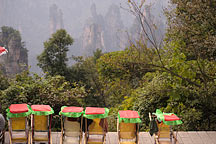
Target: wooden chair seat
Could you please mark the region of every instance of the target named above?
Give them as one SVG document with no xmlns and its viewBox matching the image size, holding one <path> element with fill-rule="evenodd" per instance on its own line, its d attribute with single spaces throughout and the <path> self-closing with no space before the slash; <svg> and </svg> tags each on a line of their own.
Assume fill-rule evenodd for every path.
<svg viewBox="0 0 216 144">
<path fill-rule="evenodd" d="M 159 144 L 172 144 L 171 141 L 159 141 Z"/>
<path fill-rule="evenodd" d="M 38 141 L 43 142 L 44 141 L 48 141 L 48 138 L 44 137 L 34 137 L 34 141 Z"/>
<path fill-rule="evenodd" d="M 88 144 L 103 144 L 103 140 L 101 139 L 93 138 L 89 138 L 88 140 Z"/>
<path fill-rule="evenodd" d="M 65 137 L 64 140 L 63 144 L 79 144 L 79 137 Z"/>
<path fill-rule="evenodd" d="M 125 142 L 120 142 L 120 144 L 136 144 L 136 142 L 128 141 L 123 141 Z"/>
<path fill-rule="evenodd" d="M 27 142 L 27 137 L 14 137 L 12 138 L 13 142 L 17 141 L 15 142 L 19 141 L 20 143 L 20 141 L 25 142 Z"/>
</svg>

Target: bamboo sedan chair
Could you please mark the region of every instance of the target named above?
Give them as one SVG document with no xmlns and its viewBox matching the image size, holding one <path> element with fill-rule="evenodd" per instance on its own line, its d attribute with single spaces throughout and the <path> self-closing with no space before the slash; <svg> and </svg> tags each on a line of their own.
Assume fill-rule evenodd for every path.
<svg viewBox="0 0 216 144">
<path fill-rule="evenodd" d="M 108 117 L 109 109 L 107 108 L 103 108 L 87 107 L 85 111 L 84 118 L 85 116 L 85 144 L 105 144 L 106 142 L 106 134 L 108 130 L 108 125 L 107 120 L 106 118 Z M 92 122 L 89 126 L 88 124 L 88 120 L 92 120 Z"/>
<path fill-rule="evenodd" d="M 30 143 L 29 130 L 28 122 L 29 116 L 31 113 L 31 111 L 30 106 L 29 106 L 26 104 L 13 104 L 6 110 L 7 112 L 8 125 L 9 133 L 9 138 L 10 144 L 15 143 Z"/>
<path fill-rule="evenodd" d="M 31 127 L 32 131 L 31 138 L 31 143 L 40 142 L 51 144 L 52 144 L 51 129 L 52 115 L 54 112 L 52 108 L 48 105 L 32 105 L 31 107 L 32 111 L 31 120 Z"/>
<path fill-rule="evenodd" d="M 138 144 L 139 142 L 139 123 L 141 123 L 140 116 L 138 112 L 136 111 L 129 110 L 125 110 L 123 111 L 119 111 L 118 114 L 117 126 L 118 138 L 118 143 L 121 144 Z"/>
<path fill-rule="evenodd" d="M 177 131 L 175 136 L 171 126 L 178 125 L 182 124 L 182 122 L 178 116 L 173 113 L 163 113 L 158 109 L 157 108 L 156 113 L 153 113 L 153 117 L 157 117 L 156 118 L 158 129 L 159 131 L 156 133 L 155 138 L 155 143 L 158 144 L 176 144 L 178 142 L 177 139 L 176 134 L 177 136 Z"/>
<path fill-rule="evenodd" d="M 69 107 L 63 106 L 60 111 L 59 115 L 61 115 L 61 131 L 60 144 L 81 144 L 82 142 L 82 136 L 83 130 L 82 132 L 83 118 L 83 108 L 81 107 Z"/>
</svg>

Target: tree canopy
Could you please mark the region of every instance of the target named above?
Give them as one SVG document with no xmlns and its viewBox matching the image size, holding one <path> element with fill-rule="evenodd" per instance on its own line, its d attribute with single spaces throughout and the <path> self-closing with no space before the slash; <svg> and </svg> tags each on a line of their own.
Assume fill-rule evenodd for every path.
<svg viewBox="0 0 216 144">
<path fill-rule="evenodd" d="M 67 60 L 68 62 L 67 54 L 68 50 L 69 52 L 68 46 L 72 45 L 73 41 L 72 37 L 68 34 L 67 34 L 66 30 L 62 29 L 61 29 L 56 32 L 57 33 L 52 34 L 52 36 L 48 41 L 44 42 L 44 51 L 37 57 L 38 61 L 38 66 L 45 72 L 46 72 L 51 75 L 62 75 L 62 76 L 66 75 L 67 71 Z"/>
<path fill-rule="evenodd" d="M 168 39 L 174 40 L 178 39 L 184 43 L 181 48 L 181 51 L 185 53 L 188 59 L 194 59 L 203 58 L 211 60 L 216 60 L 216 40 L 215 42 L 216 36 L 216 19 L 215 15 L 216 11 L 216 1 L 211 0 L 205 1 L 178 0 L 171 0 L 172 4 L 176 6 L 172 11 L 173 12 L 168 12 L 169 27 L 168 34 L 169 35 Z"/>
</svg>

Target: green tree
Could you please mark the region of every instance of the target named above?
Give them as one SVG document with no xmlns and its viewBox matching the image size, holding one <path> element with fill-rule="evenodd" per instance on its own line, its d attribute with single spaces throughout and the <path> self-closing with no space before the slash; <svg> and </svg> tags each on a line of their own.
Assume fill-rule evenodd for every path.
<svg viewBox="0 0 216 144">
<path fill-rule="evenodd" d="M 1 70 L 0 72 L 0 91 L 8 88 L 9 86 L 9 82 L 7 77 L 1 73 Z"/>
<path fill-rule="evenodd" d="M 76 62 L 76 64 L 75 64 L 69 68 L 69 76 L 66 78 L 71 82 L 76 82 L 84 86 L 87 93 L 87 95 L 85 99 L 85 105 L 88 106 L 102 106 L 102 107 L 106 106 L 105 98 L 103 89 L 102 88 L 103 84 L 99 79 L 98 71 L 97 70 L 96 65 L 97 61 L 103 54 L 101 50 L 97 49 L 93 54 L 93 56 L 85 58 L 81 57 L 73 57 Z"/>
<path fill-rule="evenodd" d="M 179 127 L 183 130 L 216 130 L 216 117 L 214 113 L 216 102 L 215 80 L 216 66 L 215 59 L 203 57 L 202 53 L 207 50 L 203 46 L 203 51 L 197 51 L 195 59 L 183 49 L 187 47 L 186 42 L 178 38 L 178 32 L 175 36 L 168 32 L 167 37 L 168 40 L 162 48 L 154 38 L 153 32 L 154 28 L 149 25 L 147 20 L 142 12 L 142 3 L 139 8 L 135 0 L 130 0 L 129 3 L 135 16 L 140 20 L 143 34 L 140 41 L 139 39 L 136 43 L 131 44 L 131 50 L 127 55 L 127 50 L 121 52 L 109 53 L 101 57 L 98 66 L 98 70 L 101 77 L 105 84 L 113 82 L 112 87 L 114 92 L 119 92 L 118 97 L 114 97 L 118 100 L 122 99 L 119 105 L 115 105 L 114 111 L 120 109 L 136 109 L 141 113 L 144 125 L 143 124 L 143 129 L 148 129 L 149 120 L 148 117 L 148 112 L 154 112 L 156 108 L 160 108 L 166 112 L 173 112 L 180 116 L 184 123 Z M 117 91 L 114 86 L 118 83 L 117 78 L 121 80 L 128 80 L 128 84 L 131 84 L 134 79 L 138 85 L 134 85 L 130 87 L 130 91 L 125 94 L 123 89 L 118 87 Z M 146 38 L 151 45 L 148 49 L 145 44 Z M 198 41 L 200 45 L 206 46 L 204 41 Z M 193 41 L 193 37 L 188 37 L 188 41 Z M 148 30 L 152 31 L 152 34 L 147 33 Z M 205 47 L 211 50 L 211 47 Z M 176 29 L 172 29 L 174 33 Z M 193 28 L 197 28 L 194 25 Z M 199 37 L 199 35 L 193 34 Z"/>
<path fill-rule="evenodd" d="M 187 84 L 183 81 L 176 80 L 171 82 L 170 83 L 173 89 L 173 100 L 167 105 L 166 109 L 174 108 L 174 105 L 180 109 L 179 114 L 180 112 L 185 122 L 183 127 L 188 130 L 216 130 L 216 118 L 214 112 L 215 108 L 216 96 L 215 86 L 216 72 L 216 42 L 215 44 L 216 33 L 215 24 L 216 2 L 211 0 L 207 1 L 174 0 L 170 0 L 176 7 L 172 10 L 167 12 L 169 23 L 168 22 L 169 28 L 167 32 L 166 44 L 169 57 L 168 55 L 166 62 L 168 68 L 169 66 L 172 70 L 172 71 L 196 83 L 196 85 Z M 179 98 L 178 102 L 175 100 Z"/>
<path fill-rule="evenodd" d="M 8 87 L 3 90 L 0 91 L 0 99 L 3 111 L 3 114 L 6 115 L 6 111 L 5 110 L 12 104 L 26 103 L 30 105 L 37 104 L 41 104 L 50 105 L 54 110 L 56 115 L 54 118 L 54 123 L 55 121 L 54 127 L 58 129 L 59 127 L 60 129 L 60 122 L 58 116 L 59 111 L 60 111 L 62 106 L 84 106 L 84 99 L 86 96 L 85 88 L 75 83 L 72 84 L 65 80 L 66 79 L 62 76 L 57 75 L 55 76 L 51 76 L 49 75 L 45 77 L 41 77 L 36 74 L 31 74 L 27 71 L 25 71 L 20 74 L 16 75 L 16 78 L 10 80 L 9 84 L 10 84 Z"/>
<path fill-rule="evenodd" d="M 0 96 L 0 101 L 1 99 L 3 109 L 5 109 L 9 107 L 11 103 L 28 103 L 29 105 L 36 104 L 47 104 L 54 108 L 54 109 L 57 115 L 60 110 L 61 106 L 66 105 L 70 105 L 79 106 L 83 105 L 83 100 L 82 100 L 86 95 L 84 87 L 82 87 L 75 83 L 72 84 L 73 86 L 67 81 L 65 79 L 63 76 L 55 75 L 57 76 L 48 76 L 44 78 L 39 76 L 35 74 L 30 75 L 28 71 L 25 71 L 20 74 L 16 75 L 16 78 L 10 80 L 9 86 L 5 89 L 1 91 Z"/>
<path fill-rule="evenodd" d="M 181 0 L 171 0 L 172 4 L 176 7 L 171 11 L 167 13 L 168 18 L 169 22 L 169 27 L 168 32 L 169 40 L 174 40 L 178 39 L 180 42 L 180 40 L 185 43 L 184 47 L 182 44 L 181 50 L 186 55 L 188 59 L 196 59 L 203 58 L 211 60 L 216 60 L 216 40 L 215 42 L 216 36 L 216 19 L 215 15 L 216 11 L 216 1 L 212 0 L 201 1 Z"/>
<path fill-rule="evenodd" d="M 67 34 L 66 30 L 62 29 L 61 29 L 52 35 L 52 36 L 48 41 L 44 42 L 44 50 L 41 55 L 40 55 L 37 57 L 38 61 L 38 65 L 43 71 L 48 73 L 50 75 L 60 75 L 64 76 L 67 75 L 67 60 L 68 62 L 67 54 L 68 50 L 69 52 L 68 46 L 73 44 L 73 40 L 69 34 Z"/>
</svg>

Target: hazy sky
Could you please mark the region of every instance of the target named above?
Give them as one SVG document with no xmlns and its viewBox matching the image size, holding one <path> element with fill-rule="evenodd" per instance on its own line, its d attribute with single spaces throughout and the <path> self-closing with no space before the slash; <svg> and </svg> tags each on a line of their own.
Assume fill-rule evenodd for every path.
<svg viewBox="0 0 216 144">
<path fill-rule="evenodd" d="M 11 26 L 16 29 L 20 30 L 23 40 L 26 44 L 26 46 L 29 51 L 29 65 L 31 65 L 33 71 L 38 71 L 39 68 L 36 66 L 37 62 L 36 57 L 42 52 L 43 48 L 43 42 L 47 40 L 50 36 L 50 28 L 49 13 L 49 9 L 51 5 L 56 4 L 58 8 L 62 11 L 63 15 L 63 19 L 64 27 L 73 38 L 75 39 L 80 37 L 83 31 L 83 28 L 86 23 L 86 20 L 91 17 L 90 8 L 94 2 L 95 3 L 98 14 L 105 16 L 108 12 L 109 7 L 113 4 L 116 4 L 120 8 L 121 18 L 126 29 L 130 27 L 134 20 L 134 17 L 128 12 L 120 7 L 128 8 L 127 4 L 128 0 L 0 0 L 1 9 L 0 12 L 0 26 L 6 25 Z M 161 5 L 167 5 L 167 0 L 147 0 L 146 2 L 147 4 L 161 3 Z M 154 9 L 158 9 L 155 6 Z M 1 11 L 3 7 L 4 11 Z"/>
</svg>

